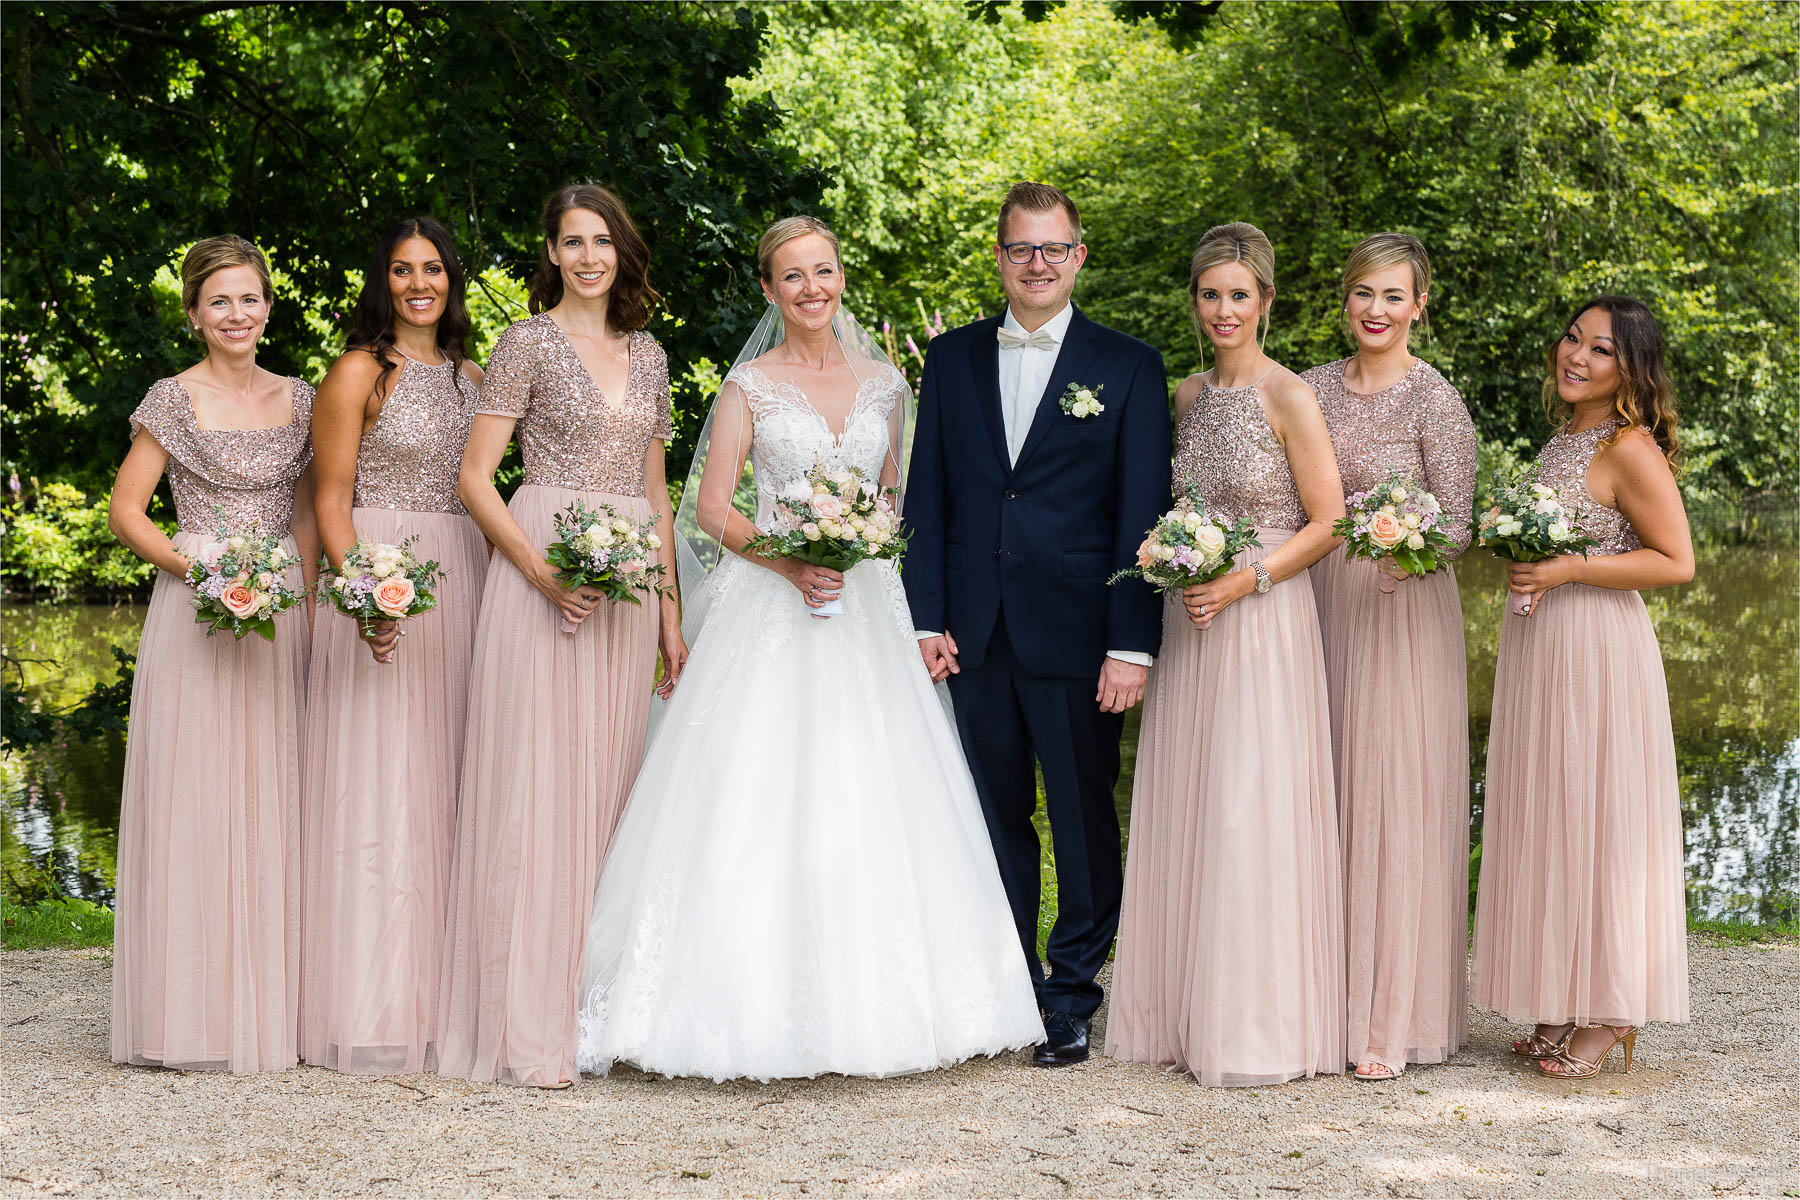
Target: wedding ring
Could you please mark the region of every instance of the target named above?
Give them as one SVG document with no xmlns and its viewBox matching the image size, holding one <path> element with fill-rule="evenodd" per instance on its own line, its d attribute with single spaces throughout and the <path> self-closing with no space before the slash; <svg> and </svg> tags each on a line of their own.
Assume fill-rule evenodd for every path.
<svg viewBox="0 0 1800 1200">
<path fill-rule="evenodd" d="M 1202 602 L 1198 607 L 1198 615 L 1202 616 L 1206 616 L 1206 605 Z"/>
</svg>

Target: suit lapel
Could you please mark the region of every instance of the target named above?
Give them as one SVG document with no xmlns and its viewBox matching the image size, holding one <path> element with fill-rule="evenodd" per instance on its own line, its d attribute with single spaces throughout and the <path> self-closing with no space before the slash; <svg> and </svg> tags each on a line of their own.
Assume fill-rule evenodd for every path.
<svg viewBox="0 0 1800 1200">
<path fill-rule="evenodd" d="M 1079 381 L 1097 353 L 1095 325 L 1077 309 L 1073 314 L 1048 383 L 1037 405 L 1029 432 L 1012 470 L 1017 471 L 1049 433 L 1060 410 L 1059 398 L 1071 383 Z"/>
<path fill-rule="evenodd" d="M 1003 472 L 1011 471 L 1007 450 L 998 381 L 998 346 L 996 332 L 1003 318 L 991 318 L 981 322 L 972 340 L 970 354 L 972 375 L 981 416 L 986 425 Z"/>
</svg>

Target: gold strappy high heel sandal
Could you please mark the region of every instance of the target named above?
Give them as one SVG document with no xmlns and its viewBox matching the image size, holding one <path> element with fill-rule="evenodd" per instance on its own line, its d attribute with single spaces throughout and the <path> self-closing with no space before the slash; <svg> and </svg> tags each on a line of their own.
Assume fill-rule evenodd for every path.
<svg viewBox="0 0 1800 1200">
<path fill-rule="evenodd" d="M 1624 1047 L 1624 1073 L 1629 1073 L 1632 1063 L 1635 1039 L 1639 1029 L 1630 1026 L 1608 1027 L 1614 1039 L 1604 1047 L 1596 1059 L 1591 1062 L 1572 1056 L 1567 1047 L 1572 1043 L 1566 1039 L 1563 1049 L 1553 1057 L 1539 1062 L 1539 1071 L 1548 1077 L 1559 1079 L 1582 1079 L 1597 1076 L 1614 1048 L 1622 1043 Z"/>
<path fill-rule="evenodd" d="M 1516 1055 L 1541 1061 L 1547 1059 L 1553 1058 L 1566 1048 L 1573 1036 L 1576 1026 L 1571 1023 L 1558 1038 L 1553 1040 L 1538 1035 L 1535 1031 L 1525 1040 L 1511 1042 L 1512 1052 Z"/>
</svg>

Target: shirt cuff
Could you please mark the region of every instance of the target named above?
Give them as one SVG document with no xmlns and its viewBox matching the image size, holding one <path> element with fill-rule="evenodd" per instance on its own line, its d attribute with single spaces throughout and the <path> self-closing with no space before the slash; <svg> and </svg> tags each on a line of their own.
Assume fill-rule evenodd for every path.
<svg viewBox="0 0 1800 1200">
<path fill-rule="evenodd" d="M 1107 657 L 1119 660 L 1126 663 L 1147 668 L 1153 665 L 1154 660 L 1151 654 L 1144 652 L 1121 650 L 1108 650 Z"/>
<path fill-rule="evenodd" d="M 934 637 L 942 636 L 940 631 L 935 631 L 915 630 L 915 640 L 923 640 Z"/>
</svg>

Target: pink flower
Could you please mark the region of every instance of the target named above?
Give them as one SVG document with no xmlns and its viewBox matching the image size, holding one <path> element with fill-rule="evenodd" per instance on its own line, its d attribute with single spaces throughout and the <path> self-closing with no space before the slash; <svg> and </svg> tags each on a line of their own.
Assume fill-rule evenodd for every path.
<svg viewBox="0 0 1800 1200">
<path fill-rule="evenodd" d="M 1407 531 L 1397 516 L 1390 513 L 1376 512 L 1369 522 L 1369 539 L 1376 545 L 1385 549 L 1391 549 L 1399 544 L 1405 538 Z"/>
<path fill-rule="evenodd" d="M 240 619 L 246 618 L 253 614 L 258 607 L 258 597 L 255 591 L 246 584 L 239 582 L 228 587 L 221 596 L 221 601 L 232 615 Z"/>
<path fill-rule="evenodd" d="M 373 594 L 375 605 L 383 614 L 395 618 L 405 617 L 415 598 L 415 587 L 411 580 L 401 575 L 396 575 L 380 581 Z"/>
<path fill-rule="evenodd" d="M 226 550 L 225 544 L 221 541 L 209 540 L 200 549 L 198 553 L 199 558 L 209 571 L 216 571 L 221 560 Z"/>
<path fill-rule="evenodd" d="M 1152 566 L 1157 560 L 1154 551 L 1153 539 L 1147 538 L 1141 544 L 1137 553 L 1137 563 L 1140 568 L 1146 568 Z"/>
<path fill-rule="evenodd" d="M 837 496 L 827 494 L 813 496 L 811 503 L 814 513 L 822 520 L 834 520 L 843 515 L 843 503 Z"/>
<path fill-rule="evenodd" d="M 646 568 L 645 560 L 633 558 L 619 565 L 616 569 L 618 573 L 626 575 L 636 575 L 644 572 Z"/>
</svg>

